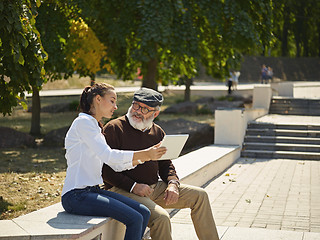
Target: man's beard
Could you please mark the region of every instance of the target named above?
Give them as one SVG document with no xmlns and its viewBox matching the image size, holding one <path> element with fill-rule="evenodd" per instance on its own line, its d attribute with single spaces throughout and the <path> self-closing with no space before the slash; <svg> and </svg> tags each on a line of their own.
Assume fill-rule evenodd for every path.
<svg viewBox="0 0 320 240">
<path fill-rule="evenodd" d="M 143 115 L 132 111 L 132 105 L 128 110 L 128 111 L 126 115 L 128 118 L 130 125 L 136 129 L 141 130 L 141 131 L 149 129 L 152 127 L 154 116 L 154 114 L 149 117 L 150 118 L 144 119 Z M 142 121 L 137 121 L 132 117 L 136 116 L 140 118 L 141 120 Z"/>
</svg>

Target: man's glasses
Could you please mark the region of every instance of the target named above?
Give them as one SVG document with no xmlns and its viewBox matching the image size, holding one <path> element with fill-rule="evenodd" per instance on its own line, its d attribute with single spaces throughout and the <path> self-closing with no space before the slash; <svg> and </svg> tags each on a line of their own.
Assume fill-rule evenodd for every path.
<svg viewBox="0 0 320 240">
<path fill-rule="evenodd" d="M 141 109 L 141 113 L 144 114 L 144 115 L 150 113 L 148 112 L 157 111 L 155 110 L 151 110 L 145 107 L 143 107 L 137 103 L 135 102 L 132 103 L 132 107 L 135 111 L 139 111 L 137 110 Z"/>
</svg>

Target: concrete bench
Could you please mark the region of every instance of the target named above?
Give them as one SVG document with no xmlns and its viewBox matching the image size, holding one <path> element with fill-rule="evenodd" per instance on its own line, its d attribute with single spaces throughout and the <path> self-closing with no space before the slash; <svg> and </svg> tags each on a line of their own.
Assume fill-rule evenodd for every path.
<svg viewBox="0 0 320 240">
<path fill-rule="evenodd" d="M 62 207 L 61 202 L 53 205 L 11 220 L 1 220 L 0 225 L 1 230 L 0 239 L 56 239 L 81 239 L 85 240 L 90 239 L 118 239 L 114 234 L 123 232 L 121 231 L 114 231 L 122 225 L 116 223 L 116 221 L 110 218 L 83 216 L 74 215 L 66 213 Z M 102 238 L 102 236 L 108 236 L 108 238 Z"/>
<path fill-rule="evenodd" d="M 111 218 L 83 216 L 69 214 L 64 211 L 60 202 L 53 205 L 11 220 L 4 220 L 0 221 L 0 239 L 66 239 L 96 240 L 100 239 L 107 240 L 119 240 L 124 238 L 125 226 L 117 221 Z M 182 183 L 191 184 L 197 186 L 202 186 L 214 177 L 218 175 L 233 163 L 240 155 L 240 146 L 231 146 L 211 145 L 192 152 L 173 160 L 177 171 Z"/>
</svg>

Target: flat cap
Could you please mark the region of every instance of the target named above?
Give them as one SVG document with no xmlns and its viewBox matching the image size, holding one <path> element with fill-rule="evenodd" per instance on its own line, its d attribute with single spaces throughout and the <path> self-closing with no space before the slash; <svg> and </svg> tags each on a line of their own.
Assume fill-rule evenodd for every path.
<svg viewBox="0 0 320 240">
<path fill-rule="evenodd" d="M 161 106 L 162 102 L 163 104 L 163 98 L 162 94 L 152 89 L 146 88 L 143 87 L 135 92 L 134 95 L 133 100 L 139 102 L 143 103 L 151 107 Z"/>
</svg>

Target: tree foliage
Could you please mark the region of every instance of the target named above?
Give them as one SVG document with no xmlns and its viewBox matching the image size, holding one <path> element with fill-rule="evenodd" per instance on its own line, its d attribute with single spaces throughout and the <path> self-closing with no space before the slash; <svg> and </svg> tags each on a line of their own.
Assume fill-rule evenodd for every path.
<svg viewBox="0 0 320 240">
<path fill-rule="evenodd" d="M 276 41 L 269 54 L 273 56 L 283 56 L 298 57 L 302 56 L 307 57 L 313 57 L 320 56 L 320 2 L 317 0 L 297 1 L 293 0 L 280 0 L 278 1 L 274 1 L 273 6 L 273 11 L 274 15 L 273 22 L 273 32 L 276 38 Z"/>
<path fill-rule="evenodd" d="M 17 105 L 24 96 L 25 91 L 39 91 L 46 77 L 52 80 L 70 77 L 75 70 L 82 76 L 92 76 L 104 66 L 109 72 L 114 71 L 121 79 L 134 79 L 138 68 L 143 79 L 143 85 L 157 89 L 157 82 L 164 84 L 190 78 L 196 75 L 199 65 L 205 66 L 207 73 L 217 78 L 222 78 L 227 75 L 230 68 L 237 68 L 241 62 L 242 54 L 282 56 L 320 56 L 320 1 L 314 0 L 301 1 L 287 0 L 274 1 L 270 0 L 238 0 L 165 0 L 161 1 L 147 0 L 93 0 L 89 1 L 77 0 L 44 0 L 40 5 L 40 0 L 13 0 L 11 1 L 0 1 L 0 111 L 4 114 L 10 114 L 13 106 Z"/>
<path fill-rule="evenodd" d="M 58 79 L 67 78 L 72 75 L 73 71 L 66 57 L 65 50 L 67 41 L 69 37 L 70 29 L 70 22 L 69 20 L 73 15 L 72 11 L 64 1 L 56 0 L 44 0 L 38 10 L 38 15 L 36 19 L 36 26 L 39 31 L 44 48 L 48 54 L 48 59 L 45 63 L 46 76 L 47 76 L 49 80 L 54 80 Z"/>
<path fill-rule="evenodd" d="M 109 72 L 112 72 L 107 56 L 107 48 L 101 43 L 92 30 L 80 17 L 78 20 L 71 19 L 70 36 L 67 42 L 66 49 L 66 53 L 67 59 L 72 65 L 73 70 L 78 72 L 82 76 L 89 76 L 93 79 L 95 74 L 100 70 L 105 69 Z M 102 61 L 104 63 L 102 66 Z"/>
<path fill-rule="evenodd" d="M 112 61 L 112 65 L 118 76 L 124 79 L 132 79 L 139 67 L 143 76 L 143 85 L 152 88 L 156 88 L 156 80 L 166 83 L 170 80 L 176 80 L 182 76 L 192 77 L 196 74 L 196 70 L 199 63 L 205 64 L 208 74 L 222 78 L 230 67 L 236 67 L 240 62 L 241 53 L 250 51 L 268 46 L 271 41 L 271 1 L 261 0 L 257 1 L 243 0 L 239 1 L 223 0 L 184 0 L 174 1 L 166 0 L 162 1 L 144 0 L 111 0 L 107 1 L 99 0 L 94 0 L 89 2 L 77 1 L 84 17 L 100 39 L 109 48 L 108 53 Z"/>
<path fill-rule="evenodd" d="M 70 77 L 75 70 L 82 76 L 91 76 L 95 74 L 103 68 L 108 68 L 106 54 L 106 48 L 99 40 L 95 34 L 79 16 L 79 10 L 75 5 L 71 5 L 72 1 L 64 0 L 45 0 L 40 7 L 36 25 L 40 32 L 43 45 L 49 56 L 48 60 L 45 64 L 46 73 L 50 80 L 60 79 Z M 104 62 L 103 66 L 100 62 Z"/>
<path fill-rule="evenodd" d="M 46 71 L 46 76 L 52 81 L 63 78 L 68 79 L 76 70 L 82 76 L 90 76 L 93 80 L 95 73 L 101 69 L 101 61 L 105 59 L 106 49 L 95 36 L 93 32 L 79 17 L 79 9 L 69 4 L 67 0 L 45 0 L 39 9 L 36 25 L 40 33 L 44 48 L 47 52 L 49 57 L 44 66 Z M 35 90 L 32 98 L 32 112 L 31 133 L 34 135 L 41 135 L 40 122 L 40 100 L 39 93 Z"/>
<path fill-rule="evenodd" d="M 44 62 L 47 56 L 40 40 L 40 36 L 35 26 L 35 17 L 37 14 L 36 10 L 40 5 L 40 0 L 19 0 L 14 1 L 0 1 L 0 110 L 4 115 L 12 113 L 12 107 L 17 105 L 24 96 L 24 91 L 30 91 L 34 88 L 40 88 L 45 80 Z"/>
</svg>

